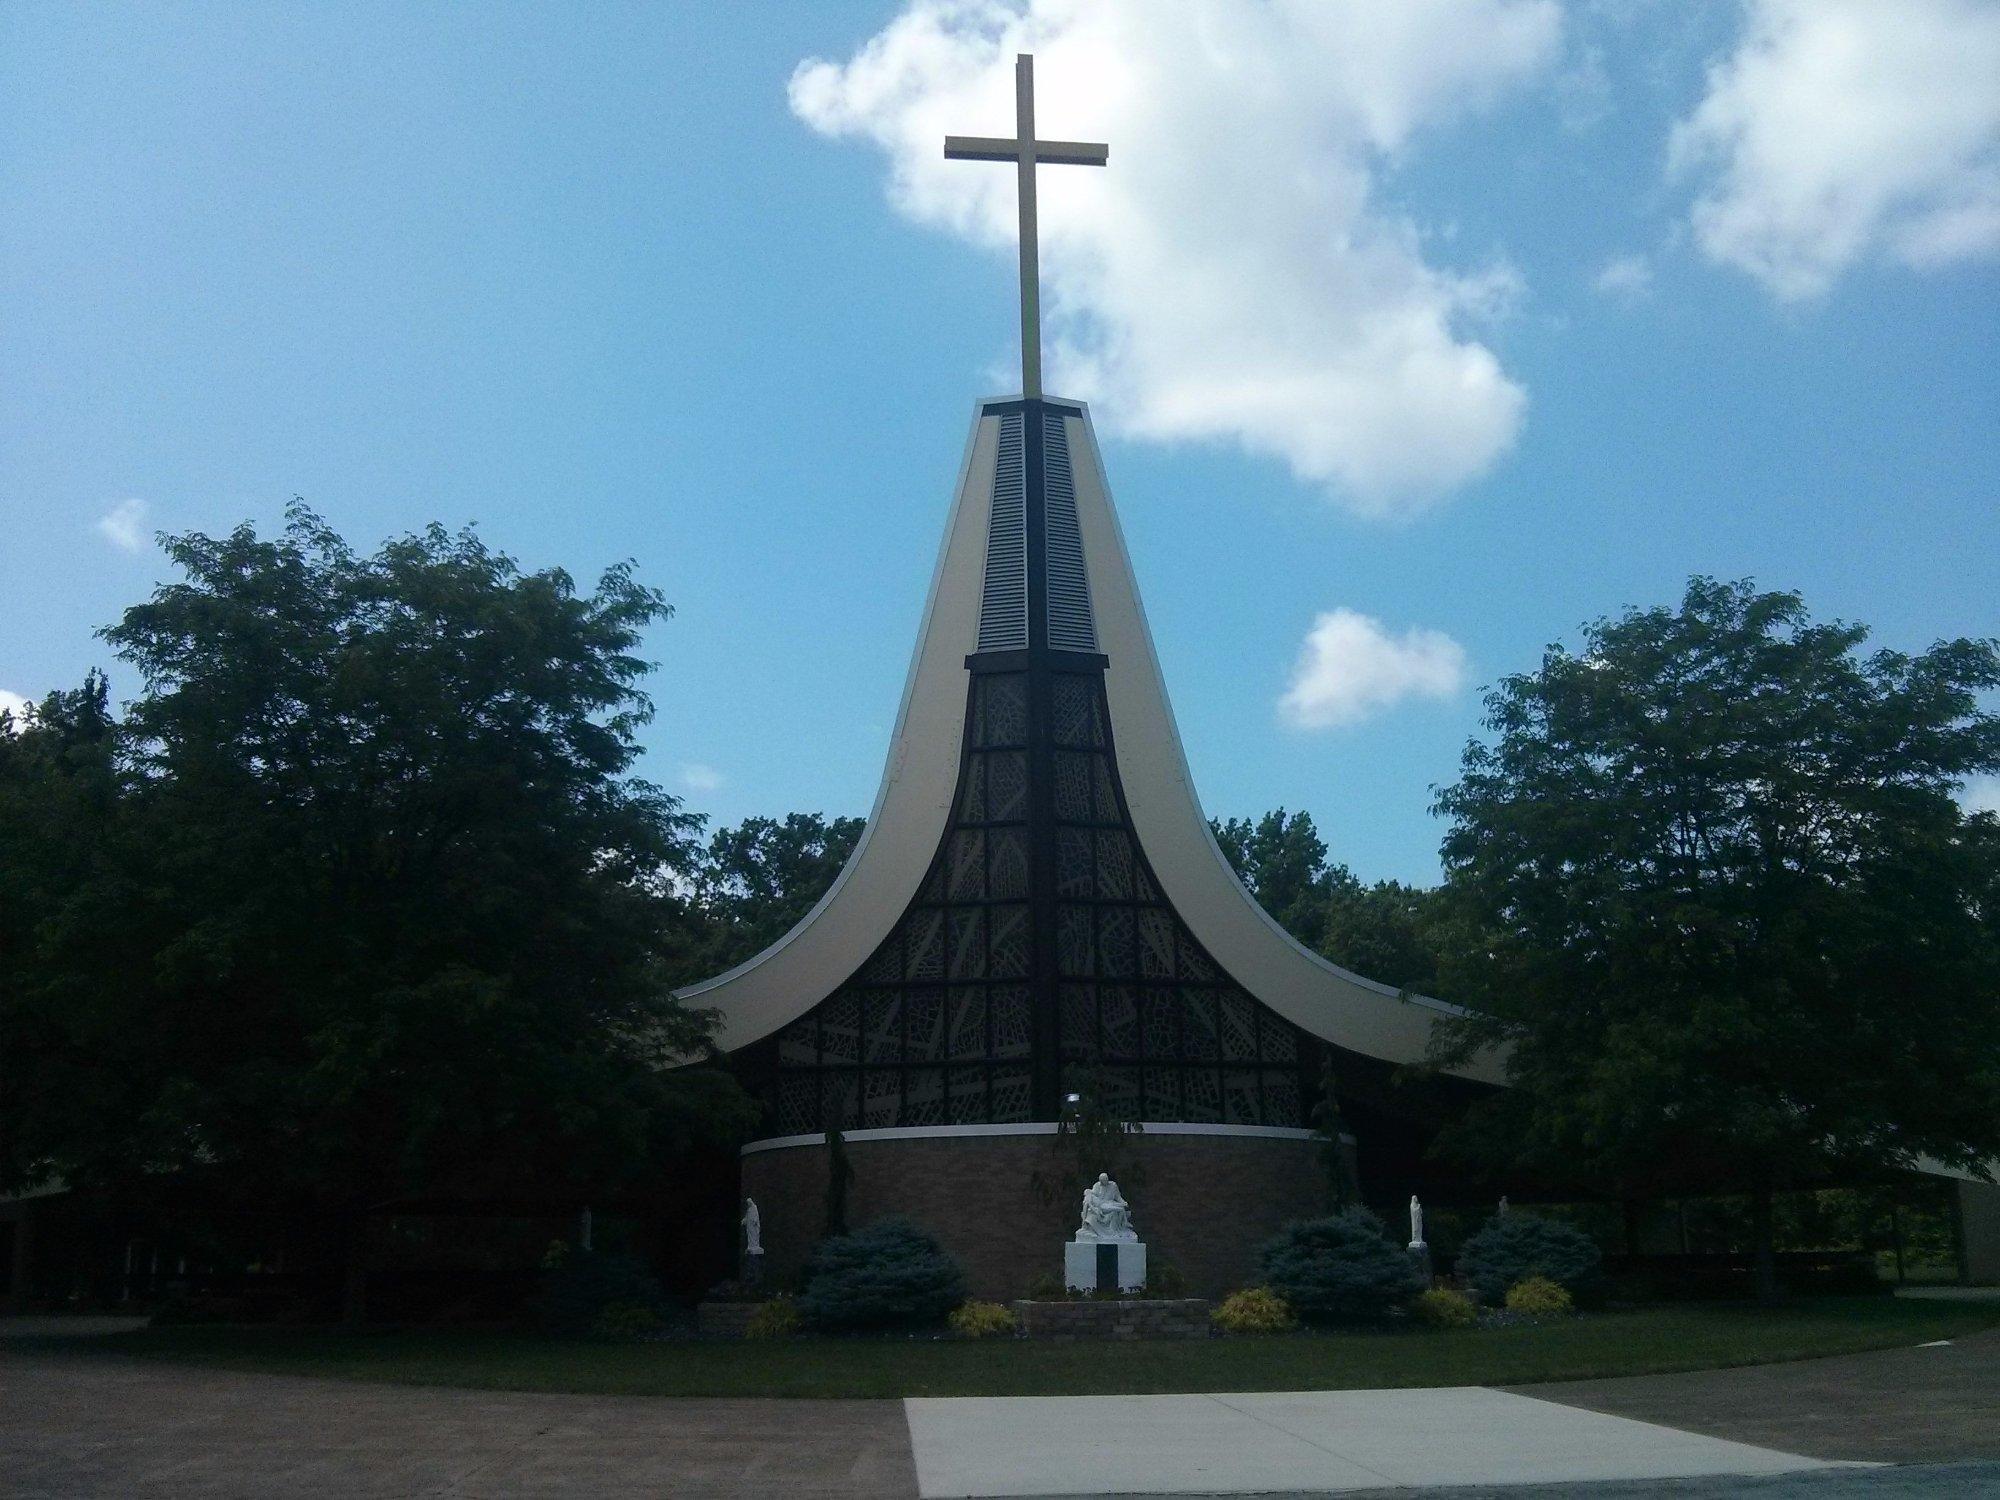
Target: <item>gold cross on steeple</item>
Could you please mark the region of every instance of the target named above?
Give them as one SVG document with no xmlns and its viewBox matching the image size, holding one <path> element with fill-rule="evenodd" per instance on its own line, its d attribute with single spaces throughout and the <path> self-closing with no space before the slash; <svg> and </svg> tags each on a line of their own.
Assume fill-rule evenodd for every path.
<svg viewBox="0 0 2000 1500">
<path fill-rule="evenodd" d="M 1037 140 L 1034 133 L 1033 56 L 1021 53 L 1016 64 L 1017 133 L 1015 139 L 946 136 L 943 153 L 950 159 L 1016 162 L 1018 173 L 1023 398 L 1034 400 L 1041 397 L 1041 371 L 1039 329 L 1039 293 L 1035 170 L 1038 164 L 1106 165 L 1109 147 L 1104 144 Z"/>
</svg>

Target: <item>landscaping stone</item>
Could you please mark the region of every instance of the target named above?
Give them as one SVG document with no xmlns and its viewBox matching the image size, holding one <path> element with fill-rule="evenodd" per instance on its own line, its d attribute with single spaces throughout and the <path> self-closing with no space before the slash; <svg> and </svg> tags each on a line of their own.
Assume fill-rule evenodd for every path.
<svg viewBox="0 0 2000 1500">
<path fill-rule="evenodd" d="M 1211 1303 L 1205 1299 L 1122 1299 L 1107 1298 L 1070 1301 L 1017 1301 L 1012 1304 L 1025 1334 L 1031 1338 L 1059 1342 L 1093 1339 L 1132 1340 L 1155 1338 L 1207 1338 Z"/>
</svg>

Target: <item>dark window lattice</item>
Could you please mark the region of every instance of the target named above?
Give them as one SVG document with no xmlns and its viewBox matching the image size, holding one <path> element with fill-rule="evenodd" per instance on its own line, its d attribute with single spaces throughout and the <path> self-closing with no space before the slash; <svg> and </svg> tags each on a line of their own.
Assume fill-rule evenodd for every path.
<svg viewBox="0 0 2000 1500">
<path fill-rule="evenodd" d="M 911 908 L 855 977 L 777 1037 L 774 1105 L 779 1132 L 954 1123 L 1002 1123 L 1031 1119 L 1034 1037 L 1028 678 L 1024 673 L 985 673 L 971 678 L 969 742 L 950 828 Z M 1088 1078 L 1115 1108 L 1148 1120 L 1287 1125 L 1301 1124 L 1301 1034 L 1229 980 L 1164 901 L 1138 850 L 1118 795 L 1100 676 L 1058 673 L 1051 682 L 1053 840 L 1051 846 L 1054 1041 L 1066 1075 Z"/>
</svg>

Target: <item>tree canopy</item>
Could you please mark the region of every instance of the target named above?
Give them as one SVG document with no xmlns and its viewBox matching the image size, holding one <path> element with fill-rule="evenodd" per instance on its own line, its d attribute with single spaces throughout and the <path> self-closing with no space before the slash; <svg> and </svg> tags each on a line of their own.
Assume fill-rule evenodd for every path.
<svg viewBox="0 0 2000 1500">
<path fill-rule="evenodd" d="M 699 861 L 693 883 L 694 894 L 710 927 L 691 980 L 720 973 L 769 946 L 805 917 L 830 887 L 852 852 L 865 824 L 862 818 L 838 816 L 828 819 L 818 813 L 792 813 L 780 818 L 757 816 L 715 831 Z"/>
<path fill-rule="evenodd" d="M 276 1207 L 354 1214 L 400 1199 L 513 1193 L 577 1199 L 627 1186 L 670 1152 L 745 1124 L 747 1100 L 718 1072 L 667 1066 L 703 1054 L 711 1020 L 672 999 L 669 979 L 699 935 L 677 885 L 692 866 L 696 822 L 670 796 L 631 773 L 648 715 L 640 637 L 669 607 L 621 565 L 581 592 L 561 570 L 525 572 L 466 532 L 430 528 L 361 557 L 302 506 L 279 535 L 171 536 L 163 545 L 181 574 L 103 634 L 144 683 L 122 721 L 111 713 L 103 679 L 47 700 L 0 747 L 0 919 L 11 966 L 0 1004 L 0 1190 L 48 1179 L 127 1192 L 166 1180 Z"/>
<path fill-rule="evenodd" d="M 1862 627 L 1812 621 L 1799 596 L 1696 577 L 1678 608 L 1637 609 L 1587 627 L 1581 652 L 1551 646 L 1536 671 L 1505 678 L 1486 700 L 1491 741 L 1467 746 L 1459 782 L 1440 793 L 1449 904 L 1457 927 L 1443 990 L 1476 1010 L 1448 1030 L 1440 1061 L 1505 1043 L 1513 1087 L 1471 1120 L 1463 1137 L 1513 1161 L 1592 1168 L 1630 1191 L 1692 1180 L 1747 1189 L 1767 1205 L 1772 1189 L 1834 1173 L 1906 1168 L 1924 1158 L 1971 1168 L 2000 1149 L 2000 820 L 1966 813 L 1954 798 L 1964 778 L 2000 767 L 2000 722 L 1978 700 L 2000 682 L 2000 650 L 1992 641 L 1944 641 L 1919 654 L 1863 650 Z"/>
<path fill-rule="evenodd" d="M 1432 933 L 1432 892 L 1389 880 L 1366 885 L 1343 864 L 1328 862 L 1328 848 L 1308 814 L 1278 808 L 1253 821 L 1240 817 L 1210 824 L 1218 844 L 1249 892 L 1294 938 L 1338 964 L 1364 976 L 1405 989 L 1428 990 L 1437 977 L 1436 939 Z"/>
</svg>

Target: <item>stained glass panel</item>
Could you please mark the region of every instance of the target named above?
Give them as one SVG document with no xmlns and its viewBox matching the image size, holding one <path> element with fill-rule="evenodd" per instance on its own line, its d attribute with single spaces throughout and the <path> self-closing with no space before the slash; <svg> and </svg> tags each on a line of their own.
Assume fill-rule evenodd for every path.
<svg viewBox="0 0 2000 1500">
<path fill-rule="evenodd" d="M 952 991 L 949 1006 L 950 1017 L 948 1051 L 952 1058 L 971 1059 L 985 1057 L 987 1049 L 986 1027 L 987 1001 L 985 989 L 978 987 L 967 987 Z"/>
<path fill-rule="evenodd" d="M 1032 1049 L 1032 1023 L 1029 990 L 1024 986 L 996 986 L 991 989 L 993 1055 L 1002 1058 L 1029 1057 Z"/>
<path fill-rule="evenodd" d="M 905 1000 L 907 1039 L 906 1059 L 910 1061 L 927 1061 L 942 1058 L 944 1043 L 944 992 L 938 989 L 926 988 L 906 991 Z"/>
<path fill-rule="evenodd" d="M 1027 815 L 1027 776 L 1025 755 L 1018 751 L 1006 751 L 987 756 L 988 785 L 987 818 L 996 823 L 1024 820 Z"/>
<path fill-rule="evenodd" d="M 1300 1032 L 1232 984 L 1165 903 L 1118 811 L 1114 768 L 1106 753 L 1099 681 L 1069 673 L 1053 684 L 1049 795 L 1060 820 L 1052 830 L 1052 904 L 1028 904 L 1033 866 L 1028 833 L 1028 680 L 1016 675 L 979 675 L 973 695 L 974 737 L 983 746 L 967 756 L 954 822 L 911 908 L 853 981 L 779 1032 L 773 1052 L 778 1073 L 768 1097 L 774 1125 L 787 1131 L 1030 1118 L 1037 1031 L 1031 973 L 1038 912 L 1053 917 L 1052 956 L 1062 981 L 1047 998 L 1062 1060 L 1085 1065 L 1123 1113 L 1150 1119 L 1295 1124 L 1302 1118 Z"/>
<path fill-rule="evenodd" d="M 1025 830 L 1020 828 L 999 828 L 989 832 L 989 895 L 994 900 L 1010 900 L 1024 898 L 1028 895 L 1029 878 L 1028 857 Z"/>
<path fill-rule="evenodd" d="M 1113 985 L 1098 985 L 1101 1022 L 1102 1045 L 1106 1056 L 1124 1058 L 1139 1056 L 1139 1014 L 1135 994 L 1129 986 Z"/>
</svg>

